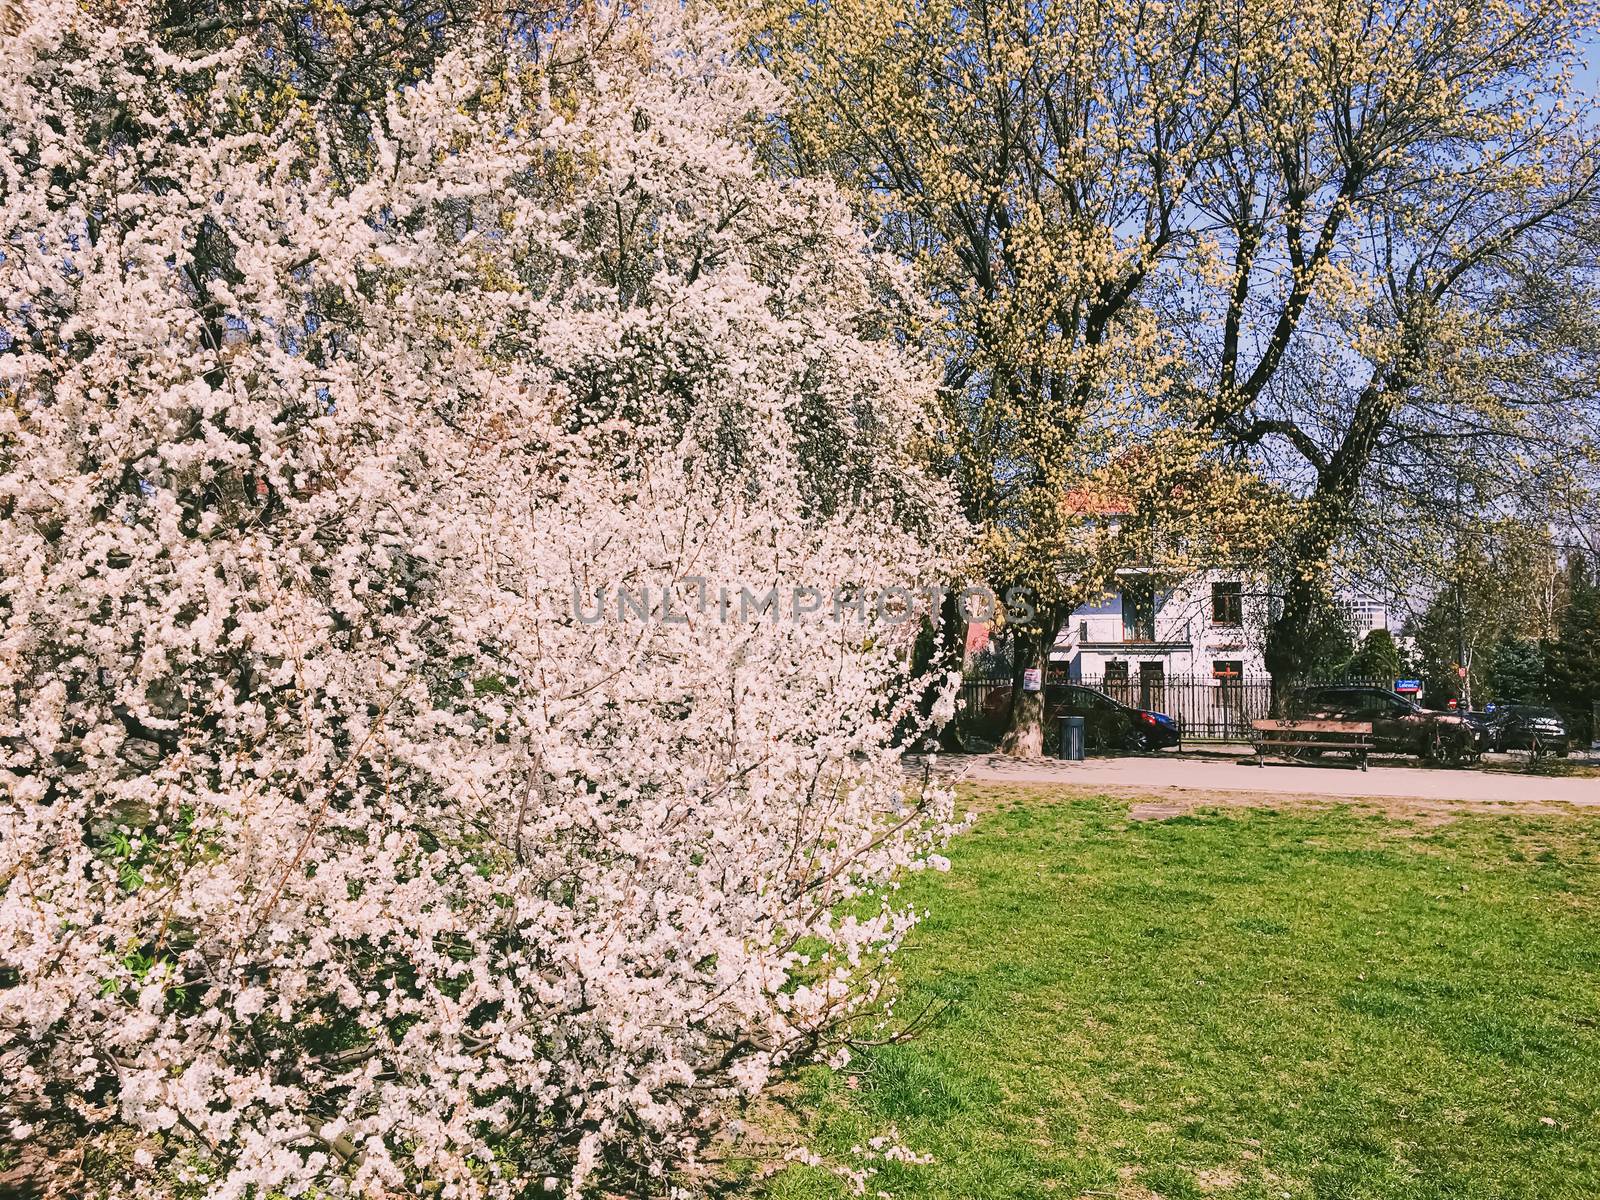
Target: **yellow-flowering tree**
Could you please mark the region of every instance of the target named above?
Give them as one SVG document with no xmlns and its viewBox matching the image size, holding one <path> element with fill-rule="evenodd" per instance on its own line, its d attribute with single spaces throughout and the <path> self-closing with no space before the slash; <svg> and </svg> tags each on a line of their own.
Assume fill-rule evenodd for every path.
<svg viewBox="0 0 1600 1200">
<path fill-rule="evenodd" d="M 1076 501 L 1138 445 L 1144 494 L 1120 497 L 1146 544 L 1174 565 L 1254 551 L 1270 538 L 1279 591 L 1268 662 L 1282 676 L 1302 668 L 1296 650 L 1336 561 L 1393 485 L 1430 481 L 1407 511 L 1437 511 L 1447 461 L 1454 478 L 1494 456 L 1525 456 L 1521 495 L 1553 462 L 1536 441 L 1556 395 L 1570 419 L 1583 369 L 1559 323 L 1519 324 L 1529 265 L 1545 261 L 1577 282 L 1592 264 L 1578 235 L 1596 197 L 1590 118 L 1571 96 L 1571 63 L 1595 12 L 1591 0 L 1520 0 L 1469 9 L 1446 4 L 1184 0 L 1005 0 L 973 6 L 945 0 L 771 0 L 756 44 L 801 98 L 777 148 L 802 170 L 832 172 L 854 181 L 887 240 L 917 265 L 943 316 L 946 462 L 985 537 L 980 568 L 998 585 L 1031 584 L 1044 601 L 1018 636 L 1017 670 L 1036 665 L 1071 604 L 1102 586 L 1109 564 L 1128 554 L 1126 523 L 1115 539 Z M 1217 469 L 1207 456 L 1264 474 L 1297 498 L 1292 506 Z M 1037 705 L 1014 711 L 1010 747 L 1037 747 Z M 1200 503 L 1199 477 L 1218 491 Z"/>
<path fill-rule="evenodd" d="M 1232 83 L 1237 50 L 1209 2 L 1165 5 L 1002 2 L 974 9 L 942 0 L 909 4 L 865 0 L 793 5 L 777 0 L 760 39 L 761 51 L 801 94 L 779 148 L 802 170 L 831 170 L 857 183 L 889 242 L 916 264 L 944 319 L 932 333 L 945 358 L 942 455 L 982 536 L 977 568 L 997 590 L 1029 588 L 1037 603 L 1010 615 L 1017 672 L 1040 665 L 1068 612 L 1103 589 L 1113 566 L 1137 553 L 1145 563 L 1182 569 L 1201 548 L 1226 556 L 1243 552 L 1267 523 L 1232 519 L 1258 508 L 1268 496 L 1222 464 L 1207 461 L 1206 407 L 1193 394 L 1181 330 L 1165 327 L 1146 293 L 1173 287 L 1169 264 L 1193 252 L 1195 218 L 1212 206 L 1196 187 L 1215 185 L 1241 101 Z M 1040 743 L 1039 699 L 1017 690 L 1007 749 L 1036 754 Z M 1221 519 L 1228 533 L 1201 531 Z"/>
<path fill-rule="evenodd" d="M 1596 9 L 1586 0 L 1525 0 L 1481 6 L 1318 3 L 1268 23 L 1272 34 L 1239 59 L 1239 112 L 1227 131 L 1228 153 L 1205 164 L 1216 223 L 1197 239 L 1187 277 L 1202 295 L 1183 313 L 1194 390 L 1212 401 L 1208 424 L 1269 472 L 1296 479 L 1304 497 L 1303 520 L 1285 531 L 1280 603 L 1268 643 L 1268 666 L 1278 678 L 1304 670 L 1301 633 L 1330 571 L 1376 572 L 1401 562 L 1412 581 L 1448 573 L 1438 550 L 1458 541 L 1463 515 L 1519 512 L 1537 520 L 1559 519 L 1552 502 L 1575 494 L 1596 445 L 1593 224 L 1600 201 L 1600 158 L 1592 107 L 1572 92 L 1571 71 Z"/>
</svg>

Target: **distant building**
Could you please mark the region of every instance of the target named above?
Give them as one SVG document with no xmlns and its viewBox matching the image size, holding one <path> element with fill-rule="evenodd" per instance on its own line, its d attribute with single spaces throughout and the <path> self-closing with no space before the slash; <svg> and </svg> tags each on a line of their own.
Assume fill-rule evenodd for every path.
<svg viewBox="0 0 1600 1200">
<path fill-rule="evenodd" d="M 1156 706 L 1167 680 L 1197 681 L 1224 689 L 1231 683 L 1265 678 L 1265 634 L 1270 618 L 1270 602 L 1264 582 L 1239 569 L 1220 567 L 1183 574 L 1131 564 L 1115 571 L 1102 601 L 1077 607 L 1058 633 L 1047 655 L 1049 677 L 1094 682 L 1116 697 L 1148 707 Z M 1114 528 L 1129 514 L 1125 499 L 1084 490 L 1067 494 L 1066 504 L 1088 519 Z M 969 629 L 967 647 L 970 660 L 987 645 L 989 629 Z M 1233 705 L 1226 692 L 1219 692 L 1216 703 L 1224 709 Z"/>
<path fill-rule="evenodd" d="M 1205 571 L 1177 581 L 1134 567 L 1116 572 L 1112 593 L 1101 603 L 1077 608 L 1050 650 L 1049 661 L 1071 679 L 1097 679 L 1119 692 L 1155 697 L 1168 677 L 1210 677 L 1220 685 L 1265 673 L 1264 639 L 1269 606 L 1263 588 L 1240 573 L 1220 569 Z"/>
<path fill-rule="evenodd" d="M 1383 601 L 1351 594 L 1341 598 L 1340 602 L 1349 621 L 1356 640 L 1360 640 L 1369 632 L 1380 629 L 1392 631 L 1388 607 Z"/>
<path fill-rule="evenodd" d="M 991 641 L 991 629 L 989 621 L 982 622 L 971 622 L 967 625 L 964 650 L 966 659 L 970 659 L 975 656 L 981 654 L 989 648 Z"/>
<path fill-rule="evenodd" d="M 1380 630 L 1388 631 L 1392 636 L 1403 663 L 1416 659 L 1419 653 L 1415 637 L 1401 632 L 1405 622 L 1394 613 L 1386 602 L 1354 593 L 1347 593 L 1339 599 L 1349 621 L 1354 641 L 1359 645 L 1369 633 Z"/>
</svg>

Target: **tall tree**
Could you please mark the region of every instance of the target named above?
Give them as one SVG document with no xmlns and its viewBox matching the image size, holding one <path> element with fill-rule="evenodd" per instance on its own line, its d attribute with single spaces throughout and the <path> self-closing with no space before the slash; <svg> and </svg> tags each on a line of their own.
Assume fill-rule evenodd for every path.
<svg viewBox="0 0 1600 1200">
<path fill-rule="evenodd" d="M 1596 705 L 1600 705 L 1600 584 L 1596 578 L 1592 559 L 1578 554 L 1569 565 L 1567 575 L 1567 603 L 1561 615 L 1556 636 L 1549 647 L 1546 676 L 1549 699 L 1562 709 L 1577 736 L 1592 739 L 1600 738 L 1600 729 L 1595 726 Z"/>
<path fill-rule="evenodd" d="M 1539 639 L 1551 633 L 1546 598 L 1552 593 L 1560 567 L 1558 552 L 1549 531 L 1517 520 L 1470 523 L 1460 530 L 1434 594 L 1414 625 L 1430 696 L 1439 701 L 1452 696 L 1467 703 L 1492 698 L 1491 672 L 1495 648 L 1510 639 Z"/>
<path fill-rule="evenodd" d="M 1279 603 L 1268 663 L 1284 677 L 1306 670 L 1307 633 L 1340 551 L 1380 529 L 1392 538 L 1426 524 L 1452 493 L 1551 490 L 1592 447 L 1593 324 L 1586 316 L 1598 167 L 1590 112 L 1571 95 L 1571 68 L 1596 12 L 1592 0 L 1527 0 L 1494 7 L 1317 0 L 1309 4 L 1056 0 L 991 3 L 772 0 L 760 48 L 802 97 L 781 146 L 803 170 L 832 170 L 857 185 L 890 242 L 919 267 L 943 314 L 947 463 L 997 550 L 984 569 L 1037 584 L 1068 605 L 1096 573 L 1070 564 L 1063 548 L 1083 520 L 1053 501 L 1126 443 L 1174 426 L 1202 432 L 1302 497 L 1294 518 L 1276 520 Z M 1061 607 L 1046 606 L 1036 632 L 1046 641 Z M 1551 435 L 1558 417 L 1572 429 L 1562 446 Z"/>
<path fill-rule="evenodd" d="M 1571 92 L 1571 70 L 1596 10 L 1587 3 L 1542 0 L 1492 7 L 1370 2 L 1300 4 L 1254 60 L 1240 63 L 1238 118 L 1225 132 L 1230 151 L 1201 165 L 1222 175 L 1197 194 L 1225 199 L 1216 211 L 1206 300 L 1173 312 L 1192 333 L 1197 387 L 1211 398 L 1213 427 L 1273 475 L 1295 480 L 1308 500 L 1286 541 L 1283 601 L 1267 648 L 1274 674 L 1298 673 L 1317 581 L 1342 549 L 1413 535 L 1412 547 L 1432 539 L 1438 520 L 1462 510 L 1542 514 L 1545 497 L 1596 451 L 1594 378 L 1600 344 L 1594 315 L 1594 222 L 1600 197 L 1600 165 L 1591 106 Z"/>
<path fill-rule="evenodd" d="M 1220 26 L 1210 0 L 1159 6 L 1016 0 L 970 6 L 939 0 L 908 5 L 869 0 L 795 4 L 773 0 L 758 50 L 801 94 L 776 150 L 799 171 L 832 171 L 856 185 L 890 245 L 915 264 L 939 311 L 931 341 L 944 358 L 943 462 L 958 483 L 968 517 L 984 530 L 978 569 L 998 590 L 1029 589 L 1033 612 L 1008 612 L 1017 672 L 1039 667 L 1067 613 L 1108 585 L 1110 570 L 1138 550 L 1180 570 L 1191 551 L 1212 540 L 1243 556 L 1262 523 L 1242 520 L 1208 538 L 1201 530 L 1267 498 L 1200 459 L 1207 447 L 1192 398 L 1178 395 L 1179 347 L 1141 299 L 1167 257 L 1194 246 L 1198 185 L 1217 176 L 1203 165 L 1224 150 L 1241 98 L 1231 85 L 1232 31 Z M 1006 747 L 1035 754 L 1040 745 L 1039 700 L 1018 689 Z"/>
</svg>

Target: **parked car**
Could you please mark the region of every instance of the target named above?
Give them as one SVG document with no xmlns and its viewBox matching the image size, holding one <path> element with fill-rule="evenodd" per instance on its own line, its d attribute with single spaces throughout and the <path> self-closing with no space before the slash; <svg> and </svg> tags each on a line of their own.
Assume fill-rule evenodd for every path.
<svg viewBox="0 0 1600 1200">
<path fill-rule="evenodd" d="M 1091 748 L 1116 749 L 1137 752 L 1179 745 L 1182 732 L 1177 720 L 1170 715 L 1121 703 L 1099 690 L 1082 685 L 1051 682 L 1044 689 L 1044 728 L 1053 735 L 1063 714 L 1084 717 L 1086 747 Z M 998 728 L 1005 720 L 1010 708 L 1010 688 L 997 688 L 983 699 L 982 716 Z"/>
<path fill-rule="evenodd" d="M 1513 704 L 1497 707 L 1490 717 L 1489 732 L 1494 750 L 1502 751 L 1516 749 L 1551 753 L 1565 758 L 1570 752 L 1570 737 L 1564 721 L 1560 714 L 1551 708 L 1533 705 Z"/>
<path fill-rule="evenodd" d="M 1479 754 L 1490 751 L 1494 748 L 1494 738 L 1492 729 L 1493 713 L 1481 710 L 1457 710 L 1473 731 L 1476 749 Z"/>
<path fill-rule="evenodd" d="M 1045 717 L 1048 728 L 1055 728 L 1061 715 L 1083 716 L 1085 723 L 1085 739 L 1089 747 L 1112 748 L 1138 752 L 1178 745 L 1181 739 L 1181 729 L 1176 719 L 1160 712 L 1126 705 L 1095 689 L 1078 684 L 1051 684 L 1045 690 Z"/>
<path fill-rule="evenodd" d="M 1351 685 L 1327 685 L 1299 689 L 1289 697 L 1289 715 L 1294 718 L 1369 721 L 1373 730 L 1373 748 L 1380 753 L 1416 755 L 1431 760 L 1458 762 L 1475 757 L 1481 752 L 1480 737 L 1472 722 L 1461 714 L 1429 710 L 1393 691 L 1375 687 Z"/>
</svg>

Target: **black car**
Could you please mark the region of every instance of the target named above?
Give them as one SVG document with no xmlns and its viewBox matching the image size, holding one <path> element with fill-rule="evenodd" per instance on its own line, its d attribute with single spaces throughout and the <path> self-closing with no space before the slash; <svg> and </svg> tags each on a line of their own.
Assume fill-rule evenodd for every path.
<svg viewBox="0 0 1600 1200">
<path fill-rule="evenodd" d="M 1326 685 L 1299 689 L 1289 697 L 1289 717 L 1371 722 L 1374 749 L 1381 753 L 1416 755 L 1427 759 L 1458 762 L 1475 757 L 1481 751 L 1480 736 L 1471 722 L 1461 715 L 1425 709 L 1410 699 L 1388 689 L 1355 685 Z"/>
<path fill-rule="evenodd" d="M 1570 753 L 1569 733 L 1560 714 L 1551 708 L 1533 705 L 1514 704 L 1496 708 L 1489 716 L 1489 731 L 1494 749 L 1501 751 L 1519 749 L 1565 757 Z"/>
<path fill-rule="evenodd" d="M 1494 749 L 1494 740 L 1492 726 L 1493 716 L 1491 712 L 1480 710 L 1459 710 L 1461 716 L 1473 732 L 1477 751 L 1480 754 Z"/>
<path fill-rule="evenodd" d="M 1085 721 L 1085 739 L 1089 747 L 1116 749 L 1137 752 L 1179 745 L 1181 738 L 1181 729 L 1176 719 L 1166 714 L 1126 705 L 1095 689 L 1075 684 L 1050 684 L 1045 691 L 1045 716 L 1047 728 L 1056 729 L 1061 715 L 1082 716 Z"/>
</svg>

